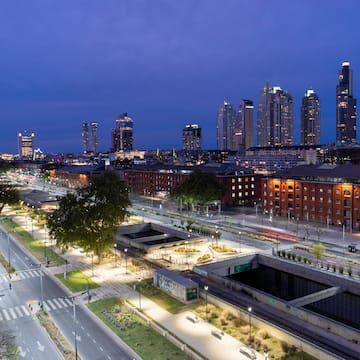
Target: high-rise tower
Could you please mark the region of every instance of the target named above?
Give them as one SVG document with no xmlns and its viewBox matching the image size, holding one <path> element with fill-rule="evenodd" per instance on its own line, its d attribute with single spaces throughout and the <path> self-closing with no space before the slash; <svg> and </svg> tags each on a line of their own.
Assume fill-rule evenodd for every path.
<svg viewBox="0 0 360 360">
<path fill-rule="evenodd" d="M 98 124 L 97 122 L 93 122 L 89 123 L 86 122 L 82 123 L 82 149 L 84 154 L 97 154 L 98 150 Z"/>
<path fill-rule="evenodd" d="M 183 150 L 188 151 L 197 151 L 201 150 L 202 137 L 201 134 L 201 129 L 198 124 L 192 124 L 190 125 L 186 125 L 184 129 L 183 128 L 182 138 Z"/>
<path fill-rule="evenodd" d="M 22 160 L 31 160 L 33 159 L 34 151 L 34 143 L 35 133 L 32 131 L 25 130 L 23 131 L 18 133 L 18 145 L 19 155 Z"/>
<path fill-rule="evenodd" d="M 219 109 L 217 119 L 217 148 L 220 150 L 234 150 L 233 136 L 234 130 L 235 116 L 235 112 L 232 105 L 225 98 L 224 102 Z"/>
<path fill-rule="evenodd" d="M 293 99 L 290 94 L 279 87 L 270 87 L 269 82 L 266 82 L 264 87 L 260 92 L 257 119 L 258 145 L 261 146 L 268 146 L 293 145 Z"/>
<path fill-rule="evenodd" d="M 305 94 L 302 99 L 301 114 L 301 145 L 316 145 L 320 144 L 320 102 L 318 97 L 316 93 L 312 90 L 307 90 Z"/>
<path fill-rule="evenodd" d="M 338 78 L 339 82 L 336 88 L 336 142 L 339 144 L 347 144 L 356 143 L 356 121 L 357 117 L 356 106 L 356 100 L 353 96 L 352 81 L 352 72 L 349 62 L 342 62 L 342 68 L 339 72 Z"/>
<path fill-rule="evenodd" d="M 234 145 L 234 149 L 238 151 L 243 151 L 250 147 L 254 146 L 254 131 L 253 118 L 254 106 L 252 101 L 243 99 L 240 102 L 236 115 L 235 122 L 233 140 Z"/>
<path fill-rule="evenodd" d="M 125 151 L 129 151 L 133 150 L 133 118 L 129 117 L 127 113 L 123 113 L 116 118 L 116 127 L 112 131 L 112 149 L 114 152 Z"/>
</svg>

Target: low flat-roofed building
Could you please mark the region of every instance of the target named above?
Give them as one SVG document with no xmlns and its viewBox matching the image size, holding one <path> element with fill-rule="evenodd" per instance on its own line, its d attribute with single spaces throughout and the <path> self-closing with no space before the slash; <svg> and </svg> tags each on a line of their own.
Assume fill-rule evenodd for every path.
<svg viewBox="0 0 360 360">
<path fill-rule="evenodd" d="M 199 291 L 199 287 L 197 283 L 193 281 L 167 269 L 162 269 L 154 272 L 153 285 L 164 291 L 183 302 L 193 301 L 198 299 Z"/>
</svg>

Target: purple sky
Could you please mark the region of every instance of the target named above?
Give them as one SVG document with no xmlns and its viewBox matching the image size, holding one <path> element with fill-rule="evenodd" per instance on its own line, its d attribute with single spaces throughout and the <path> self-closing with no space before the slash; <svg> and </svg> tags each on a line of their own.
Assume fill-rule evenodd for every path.
<svg viewBox="0 0 360 360">
<path fill-rule="evenodd" d="M 335 88 L 342 61 L 350 61 L 354 74 L 354 94 L 360 99 L 360 72 L 359 23 L 360 1 L 316 0 L 128 0 L 61 0 L 19 0 L 0 2 L 0 117 L 3 124 L 0 136 L 0 152 L 17 152 L 17 131 L 27 129 L 36 131 L 36 146 L 47 152 L 81 152 L 81 122 L 99 122 L 99 137 L 100 149 L 106 151 L 110 146 L 110 132 L 119 113 L 128 112 L 134 119 L 135 149 L 181 148 L 181 131 L 186 123 L 198 123 L 203 129 L 203 148 L 215 148 L 217 110 L 226 95 L 236 108 L 241 98 L 253 99 L 257 106 L 259 90 L 266 80 L 290 92 L 294 98 L 295 128 L 295 142 L 299 143 L 300 102 L 305 90 L 310 87 L 318 93 L 322 107 L 322 143 L 335 141 Z"/>
</svg>

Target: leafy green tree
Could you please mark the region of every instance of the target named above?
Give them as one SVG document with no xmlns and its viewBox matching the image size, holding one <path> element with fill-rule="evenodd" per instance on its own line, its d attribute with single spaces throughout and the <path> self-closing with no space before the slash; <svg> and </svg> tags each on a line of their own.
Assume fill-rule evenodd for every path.
<svg viewBox="0 0 360 360">
<path fill-rule="evenodd" d="M 100 260 L 103 253 L 108 249 L 113 247 L 119 225 L 123 222 L 128 213 L 127 209 L 131 204 L 128 195 L 127 189 L 116 173 L 107 171 L 102 175 L 93 178 L 90 184 L 79 189 L 74 193 L 69 193 L 62 198 L 59 203 L 59 208 L 53 211 L 48 217 L 48 224 L 50 235 L 56 239 L 57 245 L 64 249 L 76 245 L 81 247 L 88 253 L 92 253 L 98 256 Z"/>
<path fill-rule="evenodd" d="M 326 248 L 325 247 L 323 244 L 319 243 L 313 245 L 310 251 L 316 258 L 318 263 L 319 259 L 320 260 L 324 253 Z"/>
<path fill-rule="evenodd" d="M 206 173 L 199 171 L 195 171 L 190 174 L 188 179 L 186 180 L 176 188 L 174 196 L 177 202 L 184 204 L 191 207 L 193 211 L 196 205 L 201 207 L 205 206 L 211 202 L 222 199 L 224 195 L 226 190 L 224 185 L 218 182 L 215 175 L 211 173 Z"/>
<path fill-rule="evenodd" d="M 1 181 L 0 179 L 0 213 L 1 213 L 5 205 L 15 205 L 19 203 L 20 202 L 20 198 L 19 193 L 15 186 L 11 184 L 7 181 Z"/>
</svg>

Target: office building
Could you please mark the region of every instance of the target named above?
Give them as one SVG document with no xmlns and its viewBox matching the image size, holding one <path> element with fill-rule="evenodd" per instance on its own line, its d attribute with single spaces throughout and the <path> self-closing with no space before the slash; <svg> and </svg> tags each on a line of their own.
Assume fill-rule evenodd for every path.
<svg viewBox="0 0 360 360">
<path fill-rule="evenodd" d="M 133 150 L 133 118 L 129 117 L 127 113 L 123 113 L 116 118 L 116 125 L 112 132 L 112 149 L 114 152 L 125 151 L 129 151 Z"/>
<path fill-rule="evenodd" d="M 32 131 L 25 130 L 23 131 L 18 133 L 18 147 L 19 155 L 20 159 L 25 160 L 31 160 L 33 159 L 34 151 L 34 141 L 35 133 Z"/>
<path fill-rule="evenodd" d="M 98 124 L 97 122 L 93 122 L 89 123 L 86 122 L 82 123 L 82 149 L 84 154 L 97 154 L 98 152 Z"/>
<path fill-rule="evenodd" d="M 187 125 L 183 128 L 182 139 L 182 147 L 184 151 L 197 151 L 201 150 L 202 138 L 201 133 L 201 129 L 198 124 L 190 124 L 192 125 Z"/>
<path fill-rule="evenodd" d="M 242 152 L 254 145 L 254 133 L 253 118 L 254 106 L 252 101 L 243 99 L 240 102 L 236 115 L 235 121 L 234 132 L 233 136 L 234 150 L 240 151 Z"/>
<path fill-rule="evenodd" d="M 264 88 L 260 91 L 257 120 L 258 146 L 272 146 L 293 145 L 293 100 L 291 95 L 279 87 L 270 87 L 269 82 L 266 82 Z"/>
<path fill-rule="evenodd" d="M 338 84 L 336 87 L 336 140 L 337 144 L 349 144 L 356 143 L 356 122 L 357 118 L 356 105 L 356 100 L 353 96 L 352 73 L 349 62 L 342 62 L 342 68 L 339 72 L 338 79 Z"/>
<path fill-rule="evenodd" d="M 219 109 L 217 119 L 217 150 L 234 150 L 234 143 L 233 139 L 235 120 L 235 112 L 232 105 L 231 105 L 226 98 L 223 103 Z"/>
<path fill-rule="evenodd" d="M 320 102 L 318 97 L 316 93 L 312 90 L 307 90 L 305 94 L 302 99 L 301 114 L 301 145 L 316 145 L 320 144 Z"/>
</svg>

